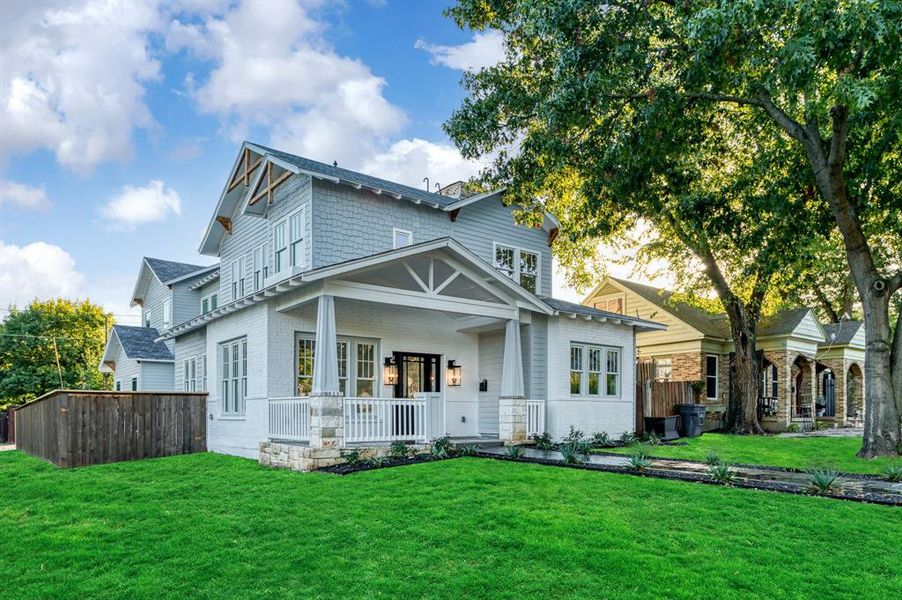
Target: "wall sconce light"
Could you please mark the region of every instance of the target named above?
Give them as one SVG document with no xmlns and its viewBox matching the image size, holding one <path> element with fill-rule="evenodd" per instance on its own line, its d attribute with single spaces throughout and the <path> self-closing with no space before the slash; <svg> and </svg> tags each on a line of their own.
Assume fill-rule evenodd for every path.
<svg viewBox="0 0 902 600">
<path fill-rule="evenodd" d="M 448 360 L 447 367 L 447 384 L 450 386 L 460 386 L 462 381 L 461 376 L 461 366 L 457 365 L 454 360 Z"/>
<path fill-rule="evenodd" d="M 389 356 L 384 359 L 383 377 L 384 385 L 396 385 L 398 380 L 398 370 L 396 362 L 393 356 Z"/>
</svg>

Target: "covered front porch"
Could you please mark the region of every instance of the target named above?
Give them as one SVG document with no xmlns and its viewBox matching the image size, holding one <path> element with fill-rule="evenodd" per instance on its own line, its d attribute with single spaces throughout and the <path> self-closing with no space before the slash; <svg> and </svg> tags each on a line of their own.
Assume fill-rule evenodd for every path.
<svg viewBox="0 0 902 600">
<path fill-rule="evenodd" d="M 331 272 L 277 301 L 270 315 L 269 339 L 270 355 L 282 358 L 270 366 L 267 406 L 267 440 L 261 444 L 261 454 L 286 453 L 284 445 L 293 445 L 299 469 L 315 468 L 338 461 L 342 449 L 357 447 L 378 448 L 399 441 L 423 446 L 438 436 L 470 441 L 491 440 L 515 444 L 544 429 L 545 401 L 529 397 L 534 374 L 523 367 L 531 352 L 531 340 L 541 331 L 543 306 L 492 269 L 471 263 L 446 247 L 418 252 L 395 252 L 379 261 L 367 259 L 321 270 Z"/>
</svg>

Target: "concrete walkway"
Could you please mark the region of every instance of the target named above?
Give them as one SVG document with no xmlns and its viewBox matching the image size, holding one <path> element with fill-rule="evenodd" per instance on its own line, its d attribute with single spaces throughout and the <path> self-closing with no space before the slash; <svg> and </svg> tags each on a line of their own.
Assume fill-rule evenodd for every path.
<svg viewBox="0 0 902 600">
<path fill-rule="evenodd" d="M 750 486 L 798 493 L 807 491 L 811 478 L 809 474 L 782 470 L 731 465 L 732 471 L 736 474 L 738 482 Z M 838 495 L 857 497 L 871 497 L 878 500 L 902 505 L 902 483 L 892 483 L 886 480 L 863 477 L 846 476 L 838 478 Z M 708 465 L 698 462 L 679 460 L 649 458 L 650 465 L 649 470 L 661 475 L 691 479 L 708 479 Z M 591 454 L 587 463 L 604 468 L 629 468 L 629 455 Z M 524 448 L 525 452 L 524 457 L 545 460 L 550 460 L 563 463 L 562 455 L 556 451 L 543 451 L 532 448 Z M 481 453 L 507 457 L 507 449 L 500 446 L 482 449 Z"/>
<path fill-rule="evenodd" d="M 16 448 L 15 444 L 0 444 L 0 451 L 8 451 L 15 450 Z"/>
<path fill-rule="evenodd" d="M 785 433 L 778 434 L 777 437 L 787 437 L 791 438 L 806 437 L 854 437 L 861 438 L 863 435 L 863 427 L 847 427 L 845 428 L 830 428 L 805 432 Z"/>
</svg>

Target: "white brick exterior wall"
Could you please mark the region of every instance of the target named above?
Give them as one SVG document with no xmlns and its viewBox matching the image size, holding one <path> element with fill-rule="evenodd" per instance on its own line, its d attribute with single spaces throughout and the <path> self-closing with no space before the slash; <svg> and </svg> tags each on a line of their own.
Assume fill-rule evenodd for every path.
<svg viewBox="0 0 902 600">
<path fill-rule="evenodd" d="M 586 435 L 603 431 L 615 437 L 635 429 L 635 347 L 633 329 L 624 326 L 586 321 L 580 318 L 572 319 L 564 316 L 549 319 L 548 398 L 546 429 L 556 438 L 566 435 L 571 425 L 584 431 Z M 570 396 L 570 342 L 602 345 L 621 348 L 621 379 L 620 394 L 618 398 L 599 397 L 590 399 Z"/>
</svg>

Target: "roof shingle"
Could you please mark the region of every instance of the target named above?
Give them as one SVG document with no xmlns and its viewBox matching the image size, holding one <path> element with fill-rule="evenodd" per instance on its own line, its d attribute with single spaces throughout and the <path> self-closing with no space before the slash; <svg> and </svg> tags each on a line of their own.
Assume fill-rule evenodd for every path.
<svg viewBox="0 0 902 600">
<path fill-rule="evenodd" d="M 129 359 L 160 360 L 174 360 L 174 356 L 165 343 L 154 341 L 160 336 L 156 328 L 119 325 L 115 325 L 111 328 L 118 338 L 124 352 Z"/>
<path fill-rule="evenodd" d="M 144 260 L 160 281 L 164 283 L 184 276 L 194 272 L 206 270 L 212 268 L 209 266 L 203 266 L 164 260 L 155 258 L 145 257 Z"/>
</svg>

